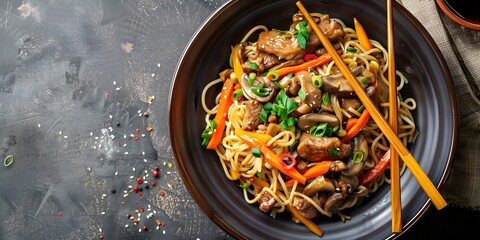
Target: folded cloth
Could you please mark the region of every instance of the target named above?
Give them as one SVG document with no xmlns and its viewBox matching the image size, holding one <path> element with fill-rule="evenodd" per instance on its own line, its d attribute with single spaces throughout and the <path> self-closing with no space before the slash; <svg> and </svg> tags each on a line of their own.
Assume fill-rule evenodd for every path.
<svg viewBox="0 0 480 240">
<path fill-rule="evenodd" d="M 400 0 L 399 2 L 413 14 L 425 27 L 436 42 L 446 61 L 452 76 L 456 90 L 459 112 L 459 141 L 452 169 L 441 192 L 449 204 L 476 210 L 480 210 L 480 165 L 480 70 L 480 64 L 478 64 L 478 56 L 480 56 L 480 31 L 471 30 L 458 25 L 445 16 L 436 4 L 436 0 Z"/>
</svg>

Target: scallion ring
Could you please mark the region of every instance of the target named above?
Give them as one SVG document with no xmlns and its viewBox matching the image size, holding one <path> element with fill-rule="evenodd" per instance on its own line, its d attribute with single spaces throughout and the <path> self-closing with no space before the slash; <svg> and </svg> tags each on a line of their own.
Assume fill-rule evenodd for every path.
<svg viewBox="0 0 480 240">
<path fill-rule="evenodd" d="M 253 86 L 255 78 L 256 78 L 256 74 L 254 73 L 250 73 L 248 76 L 248 84 L 250 87 Z"/>
<path fill-rule="evenodd" d="M 235 90 L 232 94 L 232 98 L 233 100 L 237 100 L 241 97 L 243 96 L 243 91 L 242 89 L 239 89 Z"/>
<path fill-rule="evenodd" d="M 333 157 L 336 157 L 338 154 L 338 149 L 334 148 L 329 150 L 329 155 Z"/>
<path fill-rule="evenodd" d="M 268 89 L 261 87 L 262 88 L 258 87 L 252 87 L 251 90 L 255 95 L 262 97 L 268 96 L 270 93 L 270 91 Z"/>
<path fill-rule="evenodd" d="M 273 80 L 274 81 L 278 79 L 279 77 L 279 72 L 277 70 L 273 69 L 274 70 L 269 70 L 266 76 L 268 77 L 271 76 L 270 80 Z"/>
<path fill-rule="evenodd" d="M 323 102 L 324 105 L 328 105 L 330 101 L 330 97 L 328 92 L 326 92 L 324 93 L 322 98 Z"/>
<path fill-rule="evenodd" d="M 356 53 L 357 52 L 357 48 L 353 47 L 348 47 L 345 49 L 349 52 Z"/>
<path fill-rule="evenodd" d="M 363 161 L 365 154 L 366 153 L 362 150 L 358 150 L 354 152 L 353 157 L 353 162 L 358 164 L 359 163 Z"/>
<path fill-rule="evenodd" d="M 367 78 L 365 77 L 364 76 L 361 80 L 361 83 L 365 85 L 369 84 L 369 82 Z"/>
<path fill-rule="evenodd" d="M 252 148 L 251 151 L 253 156 L 257 157 L 258 158 L 262 157 L 261 156 L 261 153 L 259 148 Z"/>
<path fill-rule="evenodd" d="M 314 75 L 311 80 L 312 81 L 312 85 L 317 88 L 320 88 L 323 84 L 322 78 L 320 76 L 316 75 Z"/>
<path fill-rule="evenodd" d="M 12 155 L 9 155 L 5 157 L 4 162 L 4 166 L 7 167 L 11 165 L 14 161 L 14 159 Z"/>
</svg>

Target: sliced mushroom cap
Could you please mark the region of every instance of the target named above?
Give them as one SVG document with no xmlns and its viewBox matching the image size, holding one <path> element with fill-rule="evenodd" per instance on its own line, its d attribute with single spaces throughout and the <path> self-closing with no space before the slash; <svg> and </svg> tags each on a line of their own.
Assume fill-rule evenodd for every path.
<svg viewBox="0 0 480 240">
<path fill-rule="evenodd" d="M 329 127 L 333 128 L 334 127 L 339 126 L 339 119 L 334 115 L 326 113 L 311 113 L 303 115 L 298 119 L 297 126 L 303 131 L 307 131 L 312 127 L 318 123 L 327 123 Z"/>
<path fill-rule="evenodd" d="M 366 139 L 363 133 L 359 133 L 353 140 L 353 153 L 351 157 L 349 159 L 347 165 L 347 170 L 343 171 L 342 174 L 346 176 L 351 176 L 356 174 L 360 172 L 363 168 L 365 162 L 368 156 L 368 144 Z M 361 156 L 361 157 L 360 161 L 359 158 L 355 159 L 355 154 L 358 152 Z"/>
<path fill-rule="evenodd" d="M 307 71 L 301 71 L 297 73 L 296 72 L 295 78 L 298 78 L 299 81 L 302 89 L 305 91 L 306 95 L 304 102 L 308 104 L 312 109 L 313 110 L 315 110 L 321 107 L 322 103 L 322 90 L 313 86 L 312 81 L 312 73 L 311 73 Z"/>
<path fill-rule="evenodd" d="M 331 214 L 336 213 L 338 209 L 342 204 L 345 198 L 346 197 L 339 192 L 336 192 L 326 200 L 326 202 L 324 208 L 325 211 Z"/>
<path fill-rule="evenodd" d="M 368 195 L 368 190 L 365 186 L 361 185 L 360 187 L 359 185 L 357 191 L 354 192 L 350 194 L 350 196 L 363 197 Z"/>
<path fill-rule="evenodd" d="M 355 96 L 355 93 L 353 89 L 345 78 L 342 73 L 336 73 L 323 77 L 323 89 L 328 92 L 336 95 L 339 97 L 350 97 Z M 359 66 L 351 70 L 351 72 L 353 76 L 357 76 L 358 75 L 364 71 L 364 67 L 363 66 Z M 369 85 L 364 85 L 357 79 L 362 86 L 364 88 L 368 86 Z"/>
<path fill-rule="evenodd" d="M 358 188 L 359 180 L 358 176 L 356 175 L 347 176 L 342 174 L 340 177 L 341 180 L 346 183 L 349 187 L 349 192 L 351 193 L 355 191 Z"/>
<path fill-rule="evenodd" d="M 264 97 L 259 96 L 252 92 L 252 88 L 251 87 L 248 83 L 248 76 L 245 72 L 242 76 L 241 81 L 242 89 L 244 94 L 247 95 L 248 98 L 264 103 L 269 101 L 275 95 L 275 91 L 271 88 L 265 88 L 268 89 L 270 91 L 269 95 L 268 95 Z M 256 78 L 255 82 L 256 81 L 260 79 L 261 78 Z"/>
</svg>

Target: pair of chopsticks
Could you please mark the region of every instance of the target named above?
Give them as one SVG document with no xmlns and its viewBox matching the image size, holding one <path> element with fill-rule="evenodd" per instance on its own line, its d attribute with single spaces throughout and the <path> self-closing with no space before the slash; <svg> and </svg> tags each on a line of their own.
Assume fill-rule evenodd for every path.
<svg viewBox="0 0 480 240">
<path fill-rule="evenodd" d="M 314 21 L 309 13 L 299 0 L 296 4 L 303 14 L 314 31 L 328 52 L 332 57 L 336 65 L 352 87 L 363 104 L 386 137 L 389 141 L 391 146 L 391 167 L 392 189 L 392 232 L 400 232 L 402 228 L 401 221 L 401 206 L 400 197 L 398 156 L 400 156 L 406 165 L 410 170 L 434 205 L 438 210 L 448 205 L 437 189 L 399 138 L 396 133 L 397 125 L 397 104 L 395 75 L 392 14 L 392 0 L 387 0 L 388 45 L 388 49 L 390 53 L 388 59 L 389 69 L 388 76 L 390 84 L 389 92 L 390 96 L 390 125 L 384 120 L 382 115 L 357 81 L 336 51 L 335 49 L 318 26 Z"/>
</svg>

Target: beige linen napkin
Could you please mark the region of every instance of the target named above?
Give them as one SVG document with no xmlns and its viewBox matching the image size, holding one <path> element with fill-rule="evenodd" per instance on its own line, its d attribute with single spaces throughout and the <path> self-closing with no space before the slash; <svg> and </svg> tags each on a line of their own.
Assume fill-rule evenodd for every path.
<svg viewBox="0 0 480 240">
<path fill-rule="evenodd" d="M 480 89 L 480 60 L 480 32 L 461 27 L 446 17 L 433 0 L 399 0 L 424 26 L 434 39 L 442 53 L 449 67 L 455 85 L 459 110 L 459 142 L 452 170 L 442 190 L 442 194 L 450 204 L 472 209 L 480 210 Z"/>
</svg>

